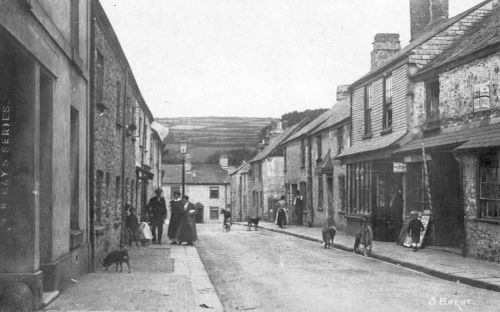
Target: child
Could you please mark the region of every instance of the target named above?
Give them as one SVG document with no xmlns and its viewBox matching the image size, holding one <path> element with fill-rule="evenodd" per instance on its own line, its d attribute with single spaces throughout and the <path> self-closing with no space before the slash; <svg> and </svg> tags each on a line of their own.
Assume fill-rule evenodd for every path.
<svg viewBox="0 0 500 312">
<path fill-rule="evenodd" d="M 415 211 L 411 212 L 412 218 L 410 222 L 409 222 L 407 234 L 408 232 L 411 236 L 412 240 L 413 251 L 416 252 L 418 249 L 418 244 L 420 240 L 420 234 L 424 229 L 424 227 L 422 223 L 417 217 L 418 217 L 418 213 Z"/>
<path fill-rule="evenodd" d="M 359 251 L 359 245 L 363 243 L 364 249 L 364 254 L 365 256 L 369 256 L 371 254 L 371 250 L 373 237 L 373 232 L 370 225 L 369 226 L 367 217 L 363 217 L 361 221 L 360 226 L 358 229 L 355 237 L 354 250 L 353 252 L 356 253 Z"/>
<path fill-rule="evenodd" d="M 139 222 L 137 217 L 135 214 L 135 208 L 131 207 L 127 210 L 126 225 L 126 230 L 127 230 L 129 246 L 132 246 L 132 241 L 135 241 L 137 248 L 139 245 L 139 232 L 138 234 L 139 226 Z"/>
<path fill-rule="evenodd" d="M 223 229 L 227 231 L 229 231 L 231 228 L 231 219 L 232 215 L 230 211 L 223 209 L 222 208 L 221 212 L 223 216 Z"/>
</svg>

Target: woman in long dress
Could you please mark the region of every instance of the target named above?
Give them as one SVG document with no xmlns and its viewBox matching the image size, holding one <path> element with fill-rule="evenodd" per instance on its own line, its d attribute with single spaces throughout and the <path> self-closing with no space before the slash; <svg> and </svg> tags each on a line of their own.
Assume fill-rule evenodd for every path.
<svg viewBox="0 0 500 312">
<path fill-rule="evenodd" d="M 194 243 L 197 239 L 197 235 L 195 219 L 196 211 L 195 207 L 189 200 L 189 198 L 186 194 L 183 198 L 183 203 L 181 211 L 181 216 L 180 223 L 178 228 L 176 237 L 179 244 L 185 241 L 189 245 L 194 245 Z"/>
<path fill-rule="evenodd" d="M 277 211 L 276 224 L 281 228 L 286 228 L 287 220 L 286 211 L 286 207 L 285 196 L 282 195 L 279 201 L 277 202 L 276 207 Z"/>
</svg>

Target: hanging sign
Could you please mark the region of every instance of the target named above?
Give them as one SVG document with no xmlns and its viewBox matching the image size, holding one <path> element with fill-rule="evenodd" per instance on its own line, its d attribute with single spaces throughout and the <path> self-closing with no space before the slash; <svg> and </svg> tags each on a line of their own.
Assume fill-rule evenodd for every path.
<svg viewBox="0 0 500 312">
<path fill-rule="evenodd" d="M 393 172 L 398 173 L 403 173 L 407 172 L 407 167 L 406 163 L 397 162 L 393 162 Z"/>
</svg>

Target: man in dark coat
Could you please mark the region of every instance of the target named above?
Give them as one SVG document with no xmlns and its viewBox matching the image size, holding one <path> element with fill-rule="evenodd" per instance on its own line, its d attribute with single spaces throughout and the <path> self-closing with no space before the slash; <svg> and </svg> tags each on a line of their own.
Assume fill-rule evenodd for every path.
<svg viewBox="0 0 500 312">
<path fill-rule="evenodd" d="M 151 217 L 150 221 L 152 225 L 153 244 L 156 242 L 161 245 L 161 241 L 163 232 L 163 224 L 167 216 L 167 212 L 165 200 L 161 195 L 163 190 L 157 188 L 155 191 L 156 196 L 151 198 L 146 206 L 146 210 Z"/>
<path fill-rule="evenodd" d="M 294 202 L 295 214 L 297 218 L 297 223 L 298 225 L 302 225 L 303 223 L 303 196 L 302 196 L 300 191 L 298 190 L 296 191 L 296 195 L 294 198 Z"/>
<path fill-rule="evenodd" d="M 183 210 L 181 196 L 180 192 L 175 191 L 173 195 L 174 195 L 174 199 L 170 201 L 170 205 L 171 209 L 170 219 L 168 229 L 168 237 L 171 241 L 171 244 L 177 244 L 177 240 L 176 236 L 179 225 L 181 221 L 182 215 L 182 208 Z"/>
</svg>

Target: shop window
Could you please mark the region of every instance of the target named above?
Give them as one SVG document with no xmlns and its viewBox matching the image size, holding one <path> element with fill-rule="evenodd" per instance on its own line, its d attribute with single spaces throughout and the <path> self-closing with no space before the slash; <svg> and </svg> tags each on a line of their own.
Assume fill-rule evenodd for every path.
<svg viewBox="0 0 500 312">
<path fill-rule="evenodd" d="M 393 98 L 392 85 L 392 77 L 391 75 L 384 78 L 383 83 L 384 96 L 383 101 L 383 129 L 386 130 L 391 128 L 392 126 L 392 102 Z"/>
<path fill-rule="evenodd" d="M 425 84 L 426 94 L 426 122 L 427 126 L 434 126 L 439 125 L 440 116 L 439 111 L 439 80 L 433 80 Z"/>
<path fill-rule="evenodd" d="M 219 218 L 219 207 L 212 207 L 211 205 L 210 209 L 210 213 L 209 216 L 210 220 L 218 220 Z"/>
<path fill-rule="evenodd" d="M 500 219 L 500 153 L 493 153 L 491 154 L 483 155 L 480 159 L 480 202 L 479 217 L 484 218 L 489 218 Z"/>
<path fill-rule="evenodd" d="M 210 187 L 210 198 L 213 199 L 218 199 L 219 197 L 219 187 Z"/>
<path fill-rule="evenodd" d="M 371 170 L 372 170 L 370 162 L 360 162 L 362 163 L 351 164 L 347 166 L 347 212 L 353 214 L 362 213 L 366 214 L 371 213 L 372 208 L 371 205 Z"/>
<path fill-rule="evenodd" d="M 364 93 L 364 132 L 365 136 L 367 136 L 371 135 L 371 114 L 372 94 L 372 85 L 370 84 L 365 86 Z"/>
</svg>

